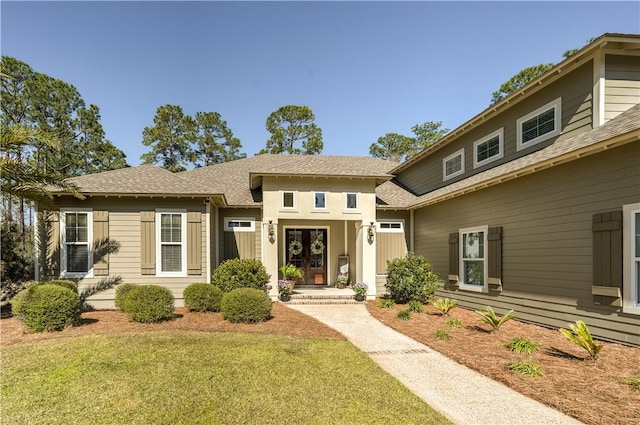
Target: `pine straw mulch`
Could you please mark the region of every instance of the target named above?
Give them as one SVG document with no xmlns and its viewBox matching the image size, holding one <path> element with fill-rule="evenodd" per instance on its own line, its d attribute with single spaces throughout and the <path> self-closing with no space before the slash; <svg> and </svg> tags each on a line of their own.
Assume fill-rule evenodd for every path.
<svg viewBox="0 0 640 425">
<path fill-rule="evenodd" d="M 489 333 L 490 327 L 478 320 L 479 316 L 473 311 L 458 307 L 450 311 L 449 317 L 442 317 L 434 307 L 428 305 L 424 314 L 413 313 L 409 321 L 397 319 L 396 314 L 407 307 L 400 304 L 388 309 L 379 308 L 378 301 L 368 301 L 366 306 L 372 315 L 386 325 L 438 351 L 448 357 L 495 380 L 503 383 L 521 393 L 591 425 L 640 424 L 640 392 L 621 382 L 626 378 L 640 376 L 640 348 L 599 341 L 604 345 L 597 360 L 588 360 L 586 351 L 570 342 L 558 331 L 514 320 L 506 322 L 497 333 Z M 510 372 L 507 367 L 513 360 L 527 360 L 529 356 L 512 352 L 504 345 L 515 336 L 525 337 L 540 344 L 540 349 L 530 357 L 543 370 L 544 376 L 536 377 L 517 375 Z M 452 329 L 444 323 L 450 318 L 459 318 L 464 328 Z M 434 337 L 438 329 L 450 331 L 451 340 L 439 340 Z"/>
</svg>

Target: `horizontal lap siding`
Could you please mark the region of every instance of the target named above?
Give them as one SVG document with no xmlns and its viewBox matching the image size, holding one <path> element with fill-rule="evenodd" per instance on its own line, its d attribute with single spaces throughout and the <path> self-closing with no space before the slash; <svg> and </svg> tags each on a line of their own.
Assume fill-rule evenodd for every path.
<svg viewBox="0 0 640 425">
<path fill-rule="evenodd" d="M 605 121 L 610 120 L 640 102 L 640 57 L 635 57 L 612 55 L 607 55 L 605 70 Z"/>
<path fill-rule="evenodd" d="M 448 275 L 448 233 L 457 232 L 460 228 L 484 225 L 503 227 L 503 291 L 499 294 L 481 294 L 458 290 L 455 294 L 442 291 L 441 295 L 455 295 L 463 304 L 473 308 L 492 306 L 501 310 L 515 309 L 519 317 L 557 327 L 582 318 L 597 336 L 640 344 L 640 317 L 620 314 L 619 309 L 594 305 L 591 290 L 593 275 L 592 217 L 594 213 L 621 209 L 622 205 L 640 200 L 640 146 L 637 142 L 591 156 L 415 211 L 415 251 L 431 261 L 435 272 L 444 278 Z M 624 331 L 635 327 L 635 332 Z"/>
</svg>

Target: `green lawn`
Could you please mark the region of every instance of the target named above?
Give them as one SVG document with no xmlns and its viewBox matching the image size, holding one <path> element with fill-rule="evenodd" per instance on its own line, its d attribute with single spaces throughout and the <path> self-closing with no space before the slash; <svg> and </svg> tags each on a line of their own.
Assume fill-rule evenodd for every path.
<svg viewBox="0 0 640 425">
<path fill-rule="evenodd" d="M 107 335 L 51 340 L 2 348 L 1 419 L 3 424 L 336 424 L 446 424 L 450 423 L 377 366 L 373 361 L 346 341 L 315 340 L 255 334 L 179 332 L 167 332 Z"/>
</svg>

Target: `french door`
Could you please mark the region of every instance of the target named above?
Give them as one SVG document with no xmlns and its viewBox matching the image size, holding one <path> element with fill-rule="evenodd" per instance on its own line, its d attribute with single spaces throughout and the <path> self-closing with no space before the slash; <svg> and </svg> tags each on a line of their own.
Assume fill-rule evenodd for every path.
<svg viewBox="0 0 640 425">
<path fill-rule="evenodd" d="M 294 265 L 303 271 L 303 277 L 299 283 L 304 284 L 327 285 L 327 254 L 328 250 L 327 229 L 286 229 L 286 262 Z"/>
</svg>

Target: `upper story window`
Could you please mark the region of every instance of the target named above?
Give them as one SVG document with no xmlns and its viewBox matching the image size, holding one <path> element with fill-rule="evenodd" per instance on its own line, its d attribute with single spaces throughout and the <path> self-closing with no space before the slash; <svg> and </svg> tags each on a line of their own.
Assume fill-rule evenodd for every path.
<svg viewBox="0 0 640 425">
<path fill-rule="evenodd" d="M 326 192 L 314 192 L 314 197 L 313 195 L 314 201 L 314 209 L 326 209 L 326 194 L 327 196 Z"/>
<path fill-rule="evenodd" d="M 464 173 L 464 148 L 447 157 L 443 159 L 443 179 L 446 180 L 454 177 Z"/>
<path fill-rule="evenodd" d="M 345 210 L 350 211 L 354 211 L 358 209 L 359 205 L 358 198 L 358 194 L 356 193 L 346 193 L 344 194 L 345 206 Z"/>
<path fill-rule="evenodd" d="M 504 137 L 504 127 L 499 130 L 490 134 L 478 141 L 474 142 L 474 168 L 476 168 L 503 157 L 504 153 L 503 141 Z"/>
<path fill-rule="evenodd" d="M 156 273 L 159 276 L 186 276 L 186 212 L 156 212 L 156 219 L 157 257 L 160 260 L 155 263 L 157 268 Z"/>
<path fill-rule="evenodd" d="M 69 277 L 91 277 L 92 271 L 92 249 L 91 245 L 92 237 L 92 211 L 86 210 L 79 210 L 75 211 L 61 211 L 62 258 L 62 275 Z"/>
<path fill-rule="evenodd" d="M 560 134 L 561 102 L 561 97 L 545 105 L 517 120 L 517 149 L 518 151 L 546 140 Z"/>
<path fill-rule="evenodd" d="M 251 232 L 255 231 L 255 220 L 252 218 L 226 218 L 225 221 L 224 231 L 241 232 Z"/>
<path fill-rule="evenodd" d="M 286 191 L 282 192 L 282 208 L 289 209 L 294 209 L 295 207 L 295 192 L 291 191 Z"/>
</svg>

